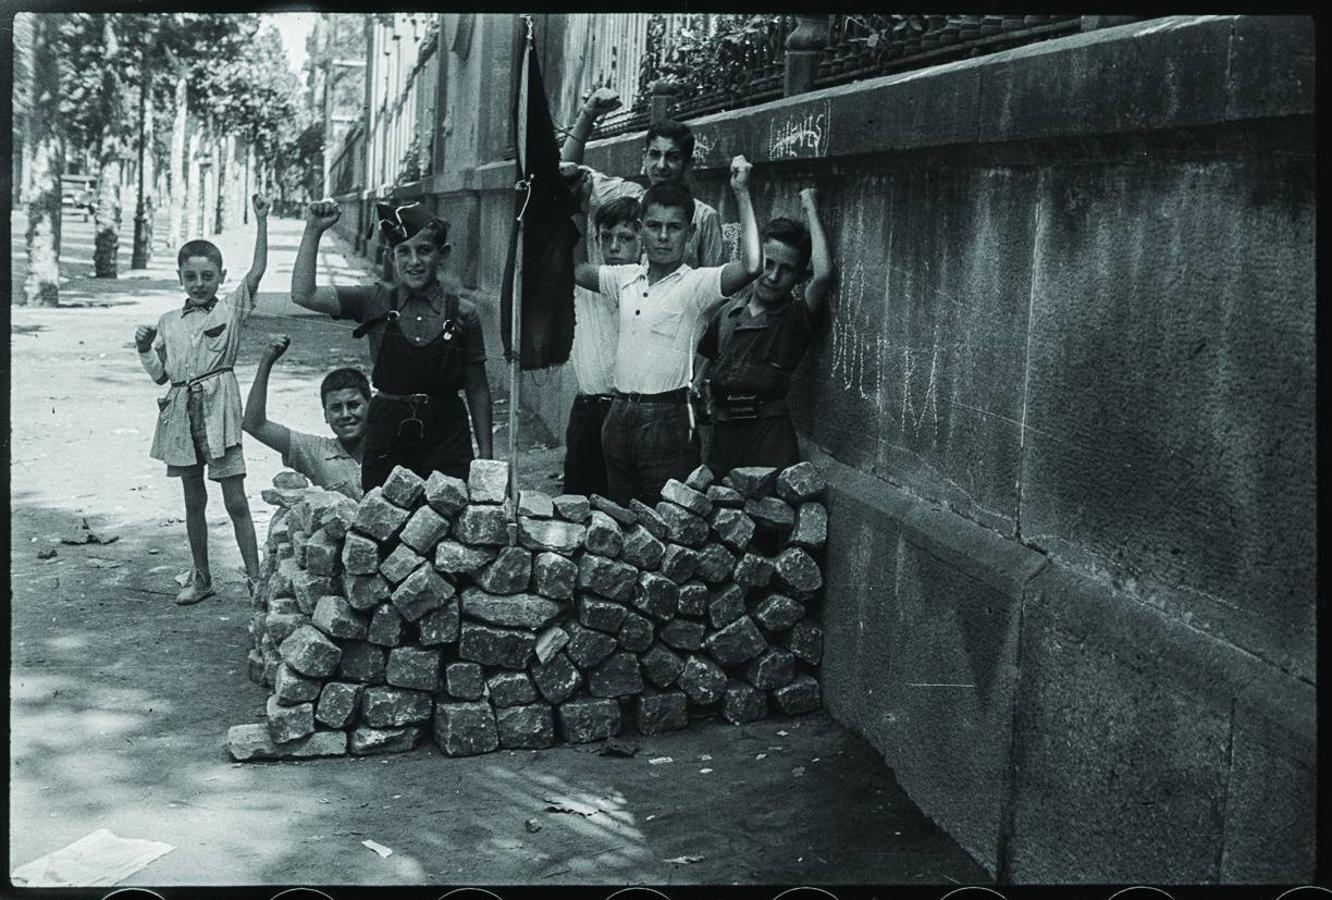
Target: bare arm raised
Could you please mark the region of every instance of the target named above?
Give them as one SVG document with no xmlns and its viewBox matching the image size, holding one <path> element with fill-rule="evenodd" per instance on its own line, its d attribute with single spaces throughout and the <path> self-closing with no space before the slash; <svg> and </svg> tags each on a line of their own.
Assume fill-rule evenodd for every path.
<svg viewBox="0 0 1332 900">
<path fill-rule="evenodd" d="M 341 306 L 335 289 L 331 286 L 320 288 L 316 286 L 315 281 L 319 242 L 323 233 L 340 218 L 340 210 L 335 201 L 321 200 L 309 204 L 306 211 L 306 224 L 293 268 L 291 287 L 291 298 L 293 302 L 308 309 L 334 316 L 341 315 Z"/>
<path fill-rule="evenodd" d="M 817 196 L 815 188 L 805 188 L 800 193 L 800 200 L 805 213 L 811 239 L 811 255 L 812 277 L 804 292 L 804 297 L 807 308 L 812 315 L 817 315 L 823 308 L 833 280 L 833 266 L 826 236 L 817 212 Z"/>
<path fill-rule="evenodd" d="M 749 181 L 752 165 L 742 154 L 733 158 L 731 169 L 731 186 L 736 197 L 741 227 L 740 242 L 740 259 L 726 264 L 721 272 L 721 291 L 728 298 L 749 283 L 762 271 L 762 252 L 751 199 L 749 192 Z"/>
<path fill-rule="evenodd" d="M 252 264 L 244 279 L 251 297 L 256 293 L 262 277 L 266 270 L 268 249 L 267 219 L 271 204 L 269 198 L 256 193 L 252 198 L 252 202 L 256 220 L 256 241 Z"/>
<path fill-rule="evenodd" d="M 244 409 L 242 423 L 243 430 L 261 442 L 285 456 L 290 449 L 290 431 L 287 427 L 268 420 L 266 413 L 266 405 L 269 377 L 274 364 L 286 350 L 290 343 L 290 337 L 282 335 L 271 343 L 260 361 Z"/>
</svg>

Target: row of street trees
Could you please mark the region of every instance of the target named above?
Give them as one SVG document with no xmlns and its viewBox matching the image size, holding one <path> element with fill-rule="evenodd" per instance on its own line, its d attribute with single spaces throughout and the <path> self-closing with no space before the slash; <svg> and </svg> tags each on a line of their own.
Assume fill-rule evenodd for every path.
<svg viewBox="0 0 1332 900">
<path fill-rule="evenodd" d="M 98 278 L 116 278 L 126 195 L 133 192 L 133 269 L 147 266 L 152 256 L 154 215 L 160 204 L 166 210 L 167 245 L 215 233 L 244 219 L 248 191 L 261 188 L 283 198 L 299 196 L 321 164 L 322 130 L 303 106 L 300 79 L 290 71 L 280 37 L 273 28 L 262 29 L 258 14 L 178 13 L 80 13 L 32 14 L 32 47 L 26 85 L 16 80 L 15 91 L 30 91 L 22 198 L 28 210 L 28 273 L 22 299 L 29 304 L 55 305 L 59 295 L 61 182 L 67 161 L 89 160 L 97 177 L 94 270 Z"/>
</svg>

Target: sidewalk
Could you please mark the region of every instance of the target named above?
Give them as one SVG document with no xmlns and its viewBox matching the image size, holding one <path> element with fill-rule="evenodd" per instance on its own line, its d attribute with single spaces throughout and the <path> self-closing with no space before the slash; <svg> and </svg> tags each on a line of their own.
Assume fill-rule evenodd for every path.
<svg viewBox="0 0 1332 900">
<path fill-rule="evenodd" d="M 687 732 L 651 737 L 624 735 L 640 747 L 633 758 L 599 757 L 596 745 L 447 759 L 429 744 L 402 755 L 264 764 L 232 764 L 224 748 L 227 727 L 262 720 L 266 695 L 245 676 L 249 612 L 230 524 L 215 487 L 209 490 L 210 552 L 219 598 L 177 608 L 173 576 L 189 566 L 180 489 L 148 455 L 159 390 L 140 369 L 132 344 L 133 329 L 182 302 L 171 264 L 160 253 L 154 268 L 111 283 L 73 277 L 62 295 L 80 308 L 12 308 L 11 677 L 10 860 L 15 868 L 104 827 L 123 837 L 165 841 L 177 847 L 122 883 L 127 885 L 234 884 L 938 884 L 987 882 L 986 874 L 911 804 L 873 749 L 823 714 L 738 727 L 700 720 Z M 294 343 L 273 374 L 269 413 L 293 427 L 321 433 L 318 379 L 333 365 L 366 364 L 364 344 L 351 339 L 349 325 L 290 309 L 285 290 L 301 226 L 295 220 L 273 220 L 269 269 L 236 372 L 244 393 L 267 335 L 287 331 Z M 261 540 L 269 516 L 257 493 L 281 467 L 275 452 L 246 441 L 247 487 Z M 561 450 L 532 448 L 529 436 L 518 459 L 525 483 L 550 491 Z M 244 228 L 219 237 L 232 285 L 248 266 L 254 231 Z M 331 249 L 321 261 L 320 280 L 365 277 L 364 265 Z M 61 544 L 85 519 L 113 544 Z M 72 256 L 81 235 L 67 229 L 67 266 L 90 269 Z M 360 846 L 368 838 L 395 850 L 385 859 Z M 557 810 L 581 803 L 588 816 Z"/>
</svg>

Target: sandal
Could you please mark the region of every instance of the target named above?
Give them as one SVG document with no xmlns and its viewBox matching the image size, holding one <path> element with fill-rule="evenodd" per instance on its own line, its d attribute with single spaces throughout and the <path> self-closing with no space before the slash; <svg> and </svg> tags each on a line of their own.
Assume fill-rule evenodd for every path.
<svg viewBox="0 0 1332 900">
<path fill-rule="evenodd" d="M 201 579 L 197 572 L 193 572 L 190 580 L 177 595 L 174 602 L 178 605 L 192 605 L 216 594 L 210 579 Z"/>
</svg>

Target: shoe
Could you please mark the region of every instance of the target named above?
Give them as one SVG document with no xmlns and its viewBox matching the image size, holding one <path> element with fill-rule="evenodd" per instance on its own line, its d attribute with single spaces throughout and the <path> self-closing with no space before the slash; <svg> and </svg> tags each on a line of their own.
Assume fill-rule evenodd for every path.
<svg viewBox="0 0 1332 900">
<path fill-rule="evenodd" d="M 196 571 L 192 576 L 190 581 L 177 595 L 174 602 L 178 605 L 192 605 L 216 594 L 210 580 L 201 579 Z"/>
</svg>

